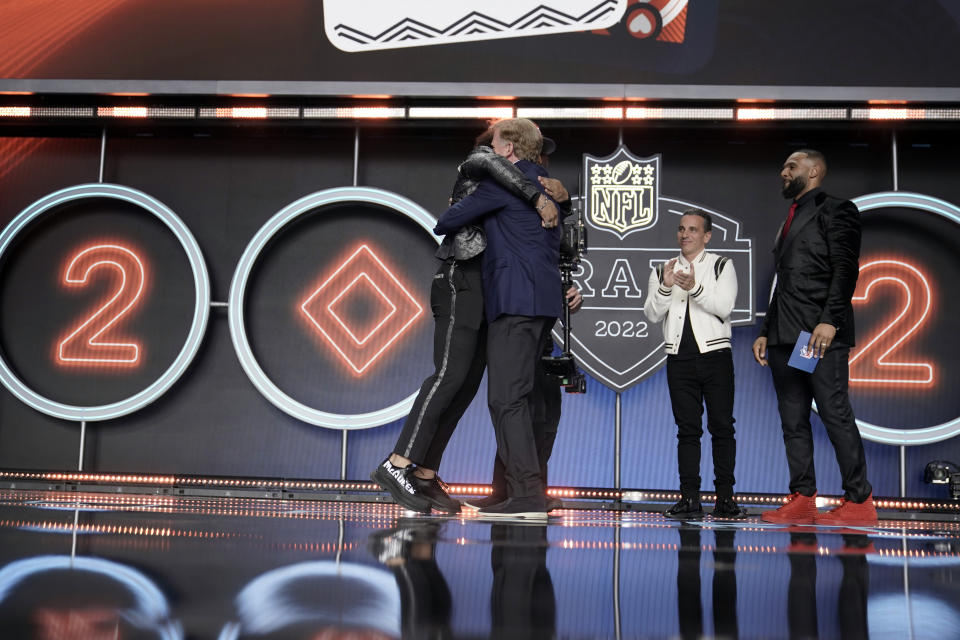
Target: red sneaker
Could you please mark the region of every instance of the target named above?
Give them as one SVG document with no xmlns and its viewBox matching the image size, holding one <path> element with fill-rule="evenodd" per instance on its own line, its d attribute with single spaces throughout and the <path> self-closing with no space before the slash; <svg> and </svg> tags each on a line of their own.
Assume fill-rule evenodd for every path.
<svg viewBox="0 0 960 640">
<path fill-rule="evenodd" d="M 817 515 L 815 521 L 817 525 L 840 526 L 846 525 L 857 526 L 869 526 L 878 524 L 878 518 L 872 495 L 872 492 L 863 503 L 858 503 L 842 498 L 839 506 L 827 512 Z"/>
<path fill-rule="evenodd" d="M 816 493 L 809 497 L 796 492 L 788 497 L 784 505 L 775 510 L 765 512 L 761 516 L 761 520 L 773 523 L 804 524 L 814 524 L 817 515 L 816 504 Z"/>
</svg>

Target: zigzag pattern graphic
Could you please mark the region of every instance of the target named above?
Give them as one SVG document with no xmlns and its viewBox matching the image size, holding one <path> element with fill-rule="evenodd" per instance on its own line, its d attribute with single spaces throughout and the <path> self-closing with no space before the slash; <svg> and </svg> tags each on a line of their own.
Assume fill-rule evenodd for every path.
<svg viewBox="0 0 960 640">
<path fill-rule="evenodd" d="M 491 17 L 477 11 L 473 11 L 444 28 L 436 28 L 410 18 L 405 18 L 376 35 L 369 34 L 348 25 L 338 24 L 333 28 L 337 36 L 362 44 L 399 42 L 414 40 L 427 40 L 445 36 L 458 36 L 496 33 L 508 30 L 525 29 L 536 29 L 575 24 L 590 24 L 603 18 L 616 9 L 618 0 L 604 0 L 578 17 L 573 16 L 541 4 L 512 22 L 504 22 Z"/>
</svg>

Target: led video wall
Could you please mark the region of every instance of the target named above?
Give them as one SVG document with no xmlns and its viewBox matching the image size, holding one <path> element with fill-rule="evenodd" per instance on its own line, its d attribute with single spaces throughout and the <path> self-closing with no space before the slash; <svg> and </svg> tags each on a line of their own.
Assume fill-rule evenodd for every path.
<svg viewBox="0 0 960 640">
<path fill-rule="evenodd" d="M 86 422 L 84 469 L 111 472 L 321 478 L 363 478 L 392 447 L 413 395 L 432 368 L 429 289 L 435 267 L 432 219 L 445 208 L 457 165 L 482 123 L 463 122 L 430 129 L 403 124 L 269 133 L 223 129 L 194 134 L 108 135 L 100 185 L 100 140 L 93 138 L 6 138 L 2 144 L 18 154 L 4 166 L 0 266 L 0 334 L 5 382 L 0 401 L 0 468 L 40 470 L 78 468 L 79 422 Z M 770 373 L 753 362 L 749 349 L 771 288 L 773 237 L 786 212 L 777 173 L 784 158 L 799 145 L 823 148 L 830 166 L 828 191 L 856 199 L 863 213 L 864 241 L 856 301 L 858 344 L 851 361 L 851 397 L 866 441 L 870 477 L 879 495 L 899 495 L 899 443 L 906 447 L 907 495 L 941 495 L 922 481 L 923 466 L 932 459 L 957 459 L 956 338 L 950 330 L 959 194 L 950 177 L 955 133 L 921 128 L 899 133 L 898 191 L 892 190 L 891 131 L 733 127 L 623 129 L 623 147 L 640 163 L 657 163 L 655 186 L 658 214 L 648 229 L 618 230 L 609 210 L 586 208 L 590 248 L 574 277 L 585 294 L 584 310 L 573 317 L 574 351 L 588 375 L 587 395 L 566 395 L 550 480 L 553 485 L 613 487 L 617 402 L 621 412 L 621 486 L 664 489 L 676 485 L 675 441 L 657 326 L 639 327 L 650 265 L 676 252 L 671 229 L 683 208 L 695 204 L 714 213 L 719 225 L 710 246 L 734 260 L 740 287 L 733 341 L 737 381 L 738 491 L 781 492 L 786 484 L 785 461 Z M 451 442 L 440 473 L 451 482 L 488 482 L 495 449 L 483 387 Z M 584 162 L 613 157 L 619 145 L 619 130 L 600 123 L 586 127 L 544 127 L 559 145 L 549 168 L 578 197 L 591 195 L 589 184 L 578 185 Z M 831 448 L 817 423 L 816 461 L 823 493 L 841 492 Z M 704 489 L 712 487 L 712 464 L 704 455 Z"/>
</svg>

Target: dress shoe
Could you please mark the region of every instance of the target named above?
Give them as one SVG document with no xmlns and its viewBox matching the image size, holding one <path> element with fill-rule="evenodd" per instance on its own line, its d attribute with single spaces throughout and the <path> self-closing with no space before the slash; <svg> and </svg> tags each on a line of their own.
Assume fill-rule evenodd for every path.
<svg viewBox="0 0 960 640">
<path fill-rule="evenodd" d="M 543 496 L 521 497 L 509 498 L 498 504 L 481 508 L 478 512 L 478 517 L 489 518 L 515 518 L 539 520 L 547 520 L 546 502 Z"/>
<path fill-rule="evenodd" d="M 508 496 L 495 493 L 487 496 L 480 496 L 469 498 L 462 503 L 462 505 L 471 509 L 477 510 L 498 504 L 506 500 Z"/>
<path fill-rule="evenodd" d="M 814 524 L 817 513 L 816 506 L 816 493 L 812 496 L 805 496 L 796 492 L 787 498 L 785 503 L 777 509 L 763 513 L 760 518 L 766 522 L 784 524 Z"/>
<path fill-rule="evenodd" d="M 457 500 L 451 497 L 448 492 L 449 487 L 436 475 L 428 479 L 419 477 L 414 473 L 409 478 L 416 490 L 429 500 L 433 508 L 446 513 L 455 514 L 461 512 L 461 503 Z"/>
<path fill-rule="evenodd" d="M 732 497 L 718 497 L 711 515 L 715 519 L 733 519 L 738 520 L 746 518 L 748 515 L 746 511 L 736 503 Z"/>
<path fill-rule="evenodd" d="M 689 520 L 698 520 L 704 518 L 704 513 L 698 497 L 682 497 L 679 501 L 665 511 L 664 516 L 674 519 Z"/>
<path fill-rule="evenodd" d="M 878 518 L 872 495 L 872 493 L 861 503 L 857 503 L 842 497 L 840 505 L 829 511 L 821 514 L 817 514 L 815 521 L 816 525 L 839 526 L 870 526 L 878 524 Z"/>
</svg>

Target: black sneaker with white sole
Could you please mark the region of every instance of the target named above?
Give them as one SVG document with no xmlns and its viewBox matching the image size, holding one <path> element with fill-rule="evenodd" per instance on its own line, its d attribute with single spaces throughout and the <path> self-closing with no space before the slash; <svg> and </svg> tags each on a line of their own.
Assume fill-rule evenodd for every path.
<svg viewBox="0 0 960 640">
<path fill-rule="evenodd" d="M 461 512 L 461 503 L 457 500 L 451 497 L 448 492 L 448 486 L 436 475 L 429 479 L 422 478 L 413 473 L 408 476 L 416 491 L 422 495 L 431 503 L 432 507 L 440 511 L 452 514 Z"/>
<path fill-rule="evenodd" d="M 543 496 L 525 497 L 509 498 L 500 503 L 479 509 L 478 513 L 479 517 L 500 518 L 513 518 L 547 520 L 547 511 L 546 502 Z"/>
<path fill-rule="evenodd" d="M 371 474 L 370 478 L 382 488 L 390 493 L 394 500 L 399 504 L 409 510 L 426 514 L 431 513 L 432 505 L 429 499 L 416 489 L 412 481 L 414 466 L 400 467 L 393 465 L 387 457 Z"/>
</svg>

